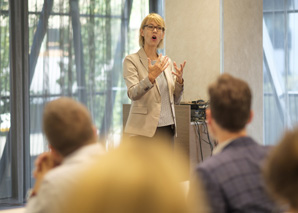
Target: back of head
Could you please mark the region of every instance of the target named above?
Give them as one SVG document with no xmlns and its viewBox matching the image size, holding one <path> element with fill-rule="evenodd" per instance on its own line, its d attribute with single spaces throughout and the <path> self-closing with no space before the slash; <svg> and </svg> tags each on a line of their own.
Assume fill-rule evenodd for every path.
<svg viewBox="0 0 298 213">
<path fill-rule="evenodd" d="M 183 158 L 176 159 L 166 147 L 162 147 L 158 145 L 131 143 L 125 143 L 115 150 L 111 151 L 106 155 L 98 159 L 98 161 L 84 172 L 81 177 L 80 184 L 73 189 L 63 212 L 84 212 L 89 213 L 93 212 L 110 213 L 118 212 L 127 213 L 185 213 L 189 212 L 184 192 L 181 186 L 180 179 L 185 173 L 186 163 Z"/>
<path fill-rule="evenodd" d="M 211 84 L 208 89 L 210 100 L 210 107 L 212 116 L 215 120 L 222 128 L 231 132 L 236 132 L 244 128 L 250 116 L 251 105 L 251 101 L 252 97 L 250 88 L 246 82 L 240 79 L 234 77 L 229 74 L 222 74 L 215 83 Z"/>
<path fill-rule="evenodd" d="M 294 211 L 298 212 L 298 153 L 298 127 L 292 131 L 286 132 L 279 144 L 275 147 L 273 149 L 266 160 L 264 171 L 265 182 L 269 191 L 278 200 L 291 206 Z"/>
<path fill-rule="evenodd" d="M 62 97 L 46 104 L 43 115 L 43 128 L 46 136 L 51 146 L 57 151 L 64 156 L 65 156 L 75 151 L 79 148 L 95 140 L 95 136 L 93 130 L 93 126 L 91 118 L 89 113 L 85 106 L 78 102 L 70 98 Z"/>
</svg>

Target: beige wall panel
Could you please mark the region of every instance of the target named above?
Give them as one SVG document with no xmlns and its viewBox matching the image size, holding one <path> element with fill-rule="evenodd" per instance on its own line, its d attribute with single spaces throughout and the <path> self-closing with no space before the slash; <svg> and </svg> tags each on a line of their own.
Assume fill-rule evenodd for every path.
<svg viewBox="0 0 298 213">
<path fill-rule="evenodd" d="M 165 0 L 165 16 L 166 24 L 165 51 L 168 56 L 178 63 L 182 63 L 183 59 L 187 61 L 184 77 L 185 81 L 185 90 L 183 100 L 186 101 L 201 99 L 207 100 L 207 86 L 216 79 L 220 72 L 220 3 L 223 2 L 223 20 L 224 56 L 223 60 L 224 64 L 224 72 L 230 73 L 247 81 L 250 85 L 253 92 L 253 108 L 255 115 L 252 124 L 248 125 L 248 133 L 261 143 L 263 142 L 263 63 L 262 36 L 262 7 L 263 1 L 257 0 L 187 0 L 183 1 L 179 0 Z"/>
<path fill-rule="evenodd" d="M 190 101 L 200 99 L 207 100 L 207 88 L 208 84 L 216 79 L 220 72 L 220 32 L 219 23 L 220 19 L 219 14 L 219 1 L 211 0 L 165 0 L 165 19 L 166 23 L 165 50 L 166 54 L 173 60 L 180 64 L 185 60 L 187 61 L 184 75 L 185 83 L 185 91 L 182 100 L 185 101 Z"/>
<path fill-rule="evenodd" d="M 252 123 L 248 129 L 248 133 L 254 137 L 258 142 L 263 143 L 263 59 L 262 36 L 262 18 L 263 16 L 262 9 L 263 2 L 259 0 L 223 0 L 224 19 L 224 72 L 230 73 L 247 81 L 252 89 L 253 95 L 253 102 L 254 118 Z"/>
</svg>

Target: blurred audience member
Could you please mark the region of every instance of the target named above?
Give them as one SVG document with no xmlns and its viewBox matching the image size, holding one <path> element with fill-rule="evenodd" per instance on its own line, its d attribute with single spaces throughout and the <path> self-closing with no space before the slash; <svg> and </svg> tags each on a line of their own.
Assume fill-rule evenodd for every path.
<svg viewBox="0 0 298 213">
<path fill-rule="evenodd" d="M 34 187 L 31 192 L 26 208 L 26 213 L 51 213 L 58 212 L 65 199 L 66 193 L 68 189 L 73 187 L 78 181 L 77 176 L 86 165 L 96 156 L 103 154 L 104 150 L 101 145 L 97 141 L 97 135 L 88 111 L 85 106 L 70 98 L 63 97 L 48 103 L 45 107 L 43 117 L 43 126 L 44 132 L 48 140 L 50 151 L 42 154 L 36 159 L 34 175 L 36 181 Z"/>
<path fill-rule="evenodd" d="M 184 158 L 177 155 L 173 155 L 172 149 L 156 143 L 147 144 L 139 143 L 123 143 L 118 148 L 99 158 L 98 162 L 88 168 L 79 178 L 78 184 L 73 188 L 62 212 L 67 213 L 79 212 L 90 213 L 100 212 L 101 213 L 176 213 L 199 212 L 205 213 L 209 211 L 203 195 L 198 193 L 196 203 L 187 202 L 184 190 L 180 181 L 188 174 L 188 168 Z"/>
<path fill-rule="evenodd" d="M 214 138 L 218 140 L 218 145 L 214 151 L 214 155 L 198 165 L 196 170 L 197 174 L 201 179 L 207 193 L 212 210 L 215 213 L 242 212 L 262 213 L 271 212 L 275 209 L 276 205 L 269 197 L 265 190 L 264 183 L 261 173 L 261 168 L 260 164 L 267 154 L 268 148 L 257 143 L 251 137 L 247 136 L 246 125 L 252 120 L 253 114 L 251 108 L 251 104 L 252 96 L 251 91 L 247 83 L 228 74 L 224 74 L 219 77 L 217 81 L 209 86 L 210 106 L 206 111 L 208 126 L 210 132 Z"/>
<path fill-rule="evenodd" d="M 283 138 L 279 144 L 271 151 L 266 162 L 264 169 L 264 174 L 267 187 L 269 192 L 279 201 L 283 204 L 290 206 L 291 212 L 298 212 L 298 128 L 295 128 L 294 130 L 286 132 Z"/>
</svg>

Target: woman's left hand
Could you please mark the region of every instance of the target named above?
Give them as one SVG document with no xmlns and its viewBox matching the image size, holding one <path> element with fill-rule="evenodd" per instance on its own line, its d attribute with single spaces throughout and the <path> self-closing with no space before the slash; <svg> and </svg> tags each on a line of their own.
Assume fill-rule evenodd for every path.
<svg viewBox="0 0 298 213">
<path fill-rule="evenodd" d="M 178 83 L 181 84 L 183 83 L 183 70 L 185 66 L 186 62 L 185 60 L 183 63 L 184 64 L 180 64 L 180 68 L 178 68 L 176 62 L 173 62 L 175 70 L 176 70 L 176 72 L 172 72 L 172 74 L 173 74 L 178 78 L 176 78 Z"/>
</svg>

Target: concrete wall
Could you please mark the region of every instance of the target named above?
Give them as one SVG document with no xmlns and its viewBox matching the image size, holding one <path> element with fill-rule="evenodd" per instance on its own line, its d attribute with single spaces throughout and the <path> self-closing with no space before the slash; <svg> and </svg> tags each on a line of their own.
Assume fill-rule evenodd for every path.
<svg viewBox="0 0 298 213">
<path fill-rule="evenodd" d="M 254 138 L 260 142 L 263 142 L 263 57 L 262 34 L 263 3 L 263 1 L 255 0 L 243 0 L 239 1 L 235 0 L 224 0 L 223 8 L 224 12 L 223 22 L 224 26 L 224 71 L 233 74 L 233 75 L 243 79 L 248 82 L 252 90 L 253 96 L 253 106 L 254 116 L 252 124 L 248 126 L 248 131 Z"/>
<path fill-rule="evenodd" d="M 220 34 L 219 23 L 220 19 L 219 8 L 219 1 L 209 0 L 187 0 L 183 1 L 179 0 L 165 0 L 165 17 L 166 25 L 165 52 L 170 58 L 180 64 L 185 60 L 187 61 L 184 76 L 186 82 L 185 85 L 185 90 L 183 98 L 184 101 L 196 100 L 200 99 L 207 100 L 207 87 L 210 82 L 214 81 L 219 74 L 220 70 Z"/>
<path fill-rule="evenodd" d="M 222 71 L 230 73 L 247 81 L 250 85 L 253 92 L 253 108 L 255 115 L 253 122 L 248 126 L 248 131 L 251 136 L 261 143 L 263 142 L 263 63 L 262 36 L 262 20 L 263 14 L 262 1 L 258 0 L 189 0 L 183 1 L 179 0 L 165 0 L 166 41 L 165 52 L 170 58 L 178 63 L 187 60 L 184 77 L 185 81 L 185 92 L 183 97 L 183 101 L 191 101 L 199 99 L 207 100 L 207 86 L 216 79 L 220 72 L 220 67 L 222 67 Z"/>
</svg>

